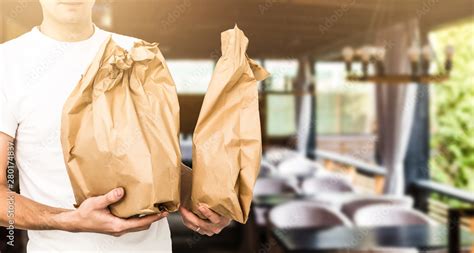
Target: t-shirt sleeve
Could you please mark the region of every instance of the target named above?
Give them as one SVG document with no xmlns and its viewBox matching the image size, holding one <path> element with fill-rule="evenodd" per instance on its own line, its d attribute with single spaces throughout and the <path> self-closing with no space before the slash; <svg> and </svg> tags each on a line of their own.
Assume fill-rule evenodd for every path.
<svg viewBox="0 0 474 253">
<path fill-rule="evenodd" d="M 16 133 L 17 125 L 16 119 L 14 117 L 12 113 L 9 109 L 9 107 L 3 93 L 3 91 L 1 95 L 0 93 L 0 132 L 2 132 L 14 138 Z"/>
<path fill-rule="evenodd" d="M 16 134 L 18 123 L 11 110 L 12 106 L 9 103 L 6 94 L 6 83 L 5 85 L 6 79 L 6 71 L 4 61 L 3 49 L 0 44 L 0 131 L 14 138 Z"/>
</svg>

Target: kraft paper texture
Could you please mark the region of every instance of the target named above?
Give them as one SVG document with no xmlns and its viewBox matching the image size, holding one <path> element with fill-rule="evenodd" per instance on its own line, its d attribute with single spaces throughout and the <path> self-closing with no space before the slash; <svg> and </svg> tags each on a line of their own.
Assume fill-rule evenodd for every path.
<svg viewBox="0 0 474 253">
<path fill-rule="evenodd" d="M 247 221 L 253 194 L 253 188 L 259 171 L 262 151 L 257 81 L 263 80 L 269 76 L 268 72 L 261 67 L 246 55 L 249 40 L 237 26 L 221 34 L 221 44 L 222 56 L 217 63 L 204 100 L 193 136 L 193 158 L 191 203 L 193 212 L 203 217 L 197 209 L 199 203 L 207 204 L 214 212 L 242 223 Z"/>
<path fill-rule="evenodd" d="M 96 57 L 64 105 L 62 119 L 61 139 L 65 162 L 78 206 L 87 198 L 104 194 L 117 187 L 124 187 L 125 195 L 121 201 L 110 206 L 111 212 L 118 217 L 127 217 L 157 213 L 163 210 L 176 211 L 180 202 L 180 193 L 181 157 L 179 143 L 179 106 L 176 88 L 157 43 L 152 44 L 142 41 L 136 42 L 130 52 L 121 48 L 109 37 L 104 43 Z"/>
</svg>

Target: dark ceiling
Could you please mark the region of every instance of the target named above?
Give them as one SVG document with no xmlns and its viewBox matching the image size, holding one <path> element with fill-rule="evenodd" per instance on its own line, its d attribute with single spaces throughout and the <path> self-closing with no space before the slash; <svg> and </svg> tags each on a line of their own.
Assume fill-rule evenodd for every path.
<svg viewBox="0 0 474 253">
<path fill-rule="evenodd" d="M 220 32 L 233 27 L 236 22 L 250 39 L 249 53 L 253 58 L 264 57 L 280 58 L 293 57 L 308 53 L 317 58 L 327 57 L 347 44 L 370 43 L 374 31 L 387 25 L 414 17 L 419 17 L 422 31 L 428 31 L 440 25 L 468 18 L 473 18 L 474 0 L 318 0 L 168 0 L 104 0 L 96 2 L 96 23 L 100 26 L 102 14 L 110 10 L 112 23 L 108 30 L 140 38 L 149 41 L 158 41 L 167 58 L 211 58 L 219 54 L 220 44 Z M 26 27 L 36 25 L 42 19 L 38 1 L 27 1 L 24 5 L 22 11 L 15 14 L 15 20 Z M 2 16 L 11 13 L 19 4 L 19 0 L 1 0 L 4 10 Z"/>
</svg>

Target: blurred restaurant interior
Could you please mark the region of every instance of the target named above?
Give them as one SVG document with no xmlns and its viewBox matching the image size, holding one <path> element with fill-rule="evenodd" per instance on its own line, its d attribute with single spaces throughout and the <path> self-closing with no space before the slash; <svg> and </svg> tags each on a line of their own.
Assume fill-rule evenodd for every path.
<svg viewBox="0 0 474 253">
<path fill-rule="evenodd" d="M 255 187 L 250 218 L 246 225 L 233 223 L 218 235 L 211 237 L 201 236 L 185 227 L 177 213 L 169 217 L 174 252 L 451 252 L 474 252 L 474 0 L 123 0 L 97 0 L 93 15 L 96 25 L 106 30 L 159 43 L 177 86 L 181 113 L 181 146 L 184 163 L 191 164 L 192 134 L 215 63 L 220 56 L 220 33 L 237 24 L 250 40 L 248 55 L 259 62 L 271 73 L 271 77 L 259 84 L 260 115 L 262 126 L 263 155 L 259 177 Z M 37 0 L 0 0 L 0 43 L 8 41 L 30 30 L 41 21 L 41 10 Z M 16 252 L 23 252 L 27 237 L 23 233 L 23 243 L 17 245 Z"/>
</svg>

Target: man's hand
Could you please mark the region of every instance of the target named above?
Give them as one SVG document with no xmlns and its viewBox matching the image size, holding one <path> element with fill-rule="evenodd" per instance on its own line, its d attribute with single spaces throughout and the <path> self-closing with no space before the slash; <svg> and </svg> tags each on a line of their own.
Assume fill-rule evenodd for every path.
<svg viewBox="0 0 474 253">
<path fill-rule="evenodd" d="M 224 228 L 230 224 L 230 219 L 224 217 L 219 215 L 211 210 L 205 205 L 201 204 L 198 209 L 203 215 L 207 217 L 208 220 L 201 219 L 193 213 L 183 207 L 179 208 L 184 225 L 190 229 L 203 235 L 211 236 L 215 234 L 219 234 Z"/>
<path fill-rule="evenodd" d="M 115 216 L 109 211 L 108 206 L 120 200 L 124 196 L 124 192 L 123 188 L 117 188 L 104 195 L 87 199 L 82 203 L 78 209 L 69 212 L 61 213 L 62 217 L 60 218 L 65 224 L 69 224 L 68 230 L 72 232 L 93 232 L 107 234 L 115 236 L 120 236 L 126 233 L 147 230 L 151 225 L 153 223 L 169 215 L 166 211 L 159 214 L 154 214 L 139 218 L 122 219 Z"/>
</svg>

